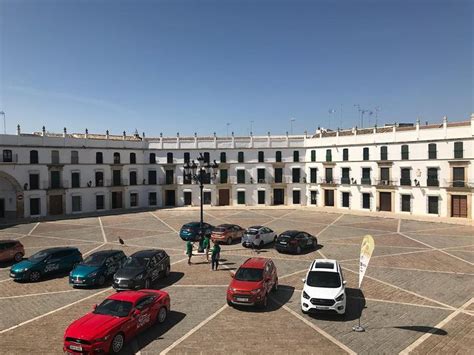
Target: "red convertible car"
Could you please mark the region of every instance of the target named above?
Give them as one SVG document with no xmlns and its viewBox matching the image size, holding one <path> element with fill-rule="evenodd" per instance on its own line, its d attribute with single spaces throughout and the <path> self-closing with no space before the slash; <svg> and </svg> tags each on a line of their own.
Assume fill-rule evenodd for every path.
<svg viewBox="0 0 474 355">
<path fill-rule="evenodd" d="M 71 324 L 66 330 L 64 336 L 64 345 L 63 349 L 66 353 L 75 354 L 117 353 L 121 351 L 125 343 L 150 326 L 157 323 L 162 323 L 166 320 L 170 307 L 170 299 L 168 293 L 163 291 L 146 289 L 138 291 L 127 291 L 114 294 L 107 298 L 99 305 L 94 305 L 94 310 Z"/>
</svg>

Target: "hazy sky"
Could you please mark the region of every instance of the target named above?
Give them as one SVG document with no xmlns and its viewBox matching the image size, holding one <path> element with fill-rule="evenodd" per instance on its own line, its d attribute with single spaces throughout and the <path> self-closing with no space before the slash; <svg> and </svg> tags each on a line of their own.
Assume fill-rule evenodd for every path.
<svg viewBox="0 0 474 355">
<path fill-rule="evenodd" d="M 69 132 L 104 132 L 108 129 L 113 133 L 145 131 L 147 136 L 187 134 L 226 134 L 227 122 L 236 134 L 247 134 L 252 123 L 254 134 L 282 134 L 290 129 L 290 118 L 294 118 L 293 133 L 313 132 L 318 125 L 330 128 L 360 126 L 356 104 L 369 111 L 379 107 L 378 124 L 389 122 L 414 122 L 418 116 L 422 121 L 441 122 L 442 116 L 447 115 L 451 121 L 468 119 L 473 108 L 473 2 L 461 0 L 376 0 L 292 1 L 170 0 L 159 1 L 87 0 L 0 0 L 0 109 L 6 112 L 8 132 L 13 133 L 18 122 L 26 132 L 39 131 L 44 124 L 48 130 L 59 132 L 66 126 Z M 375 116 L 366 113 L 365 124 L 375 124 Z"/>
</svg>

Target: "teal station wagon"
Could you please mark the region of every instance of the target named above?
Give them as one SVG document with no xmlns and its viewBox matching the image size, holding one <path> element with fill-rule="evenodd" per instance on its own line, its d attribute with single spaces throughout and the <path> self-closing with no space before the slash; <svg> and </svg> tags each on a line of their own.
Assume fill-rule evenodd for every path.
<svg viewBox="0 0 474 355">
<path fill-rule="evenodd" d="M 96 252 L 87 257 L 84 261 L 79 264 L 70 272 L 69 279 L 69 283 L 74 287 L 79 287 L 92 286 L 96 285 L 100 286 L 104 285 L 107 280 L 112 278 L 115 273 L 123 266 L 127 258 L 123 251 L 117 250 L 105 250 Z"/>
</svg>

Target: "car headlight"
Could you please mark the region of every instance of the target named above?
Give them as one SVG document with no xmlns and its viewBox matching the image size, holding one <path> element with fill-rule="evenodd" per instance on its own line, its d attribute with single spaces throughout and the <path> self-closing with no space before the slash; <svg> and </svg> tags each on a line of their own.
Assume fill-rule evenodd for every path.
<svg viewBox="0 0 474 355">
<path fill-rule="evenodd" d="M 100 338 L 94 339 L 94 342 L 104 342 L 108 340 L 109 336 L 108 334 L 107 336 Z"/>
<path fill-rule="evenodd" d="M 231 292 L 235 292 L 235 289 L 231 287 L 228 287 L 228 291 Z"/>
<path fill-rule="evenodd" d="M 344 293 L 343 293 L 335 299 L 337 302 L 344 300 Z"/>
<path fill-rule="evenodd" d="M 304 290 L 302 296 L 303 294 L 303 298 L 308 299 L 310 299 L 310 297 Z"/>
<path fill-rule="evenodd" d="M 143 279 L 144 275 L 142 274 L 138 274 L 140 275 L 136 276 L 137 277 L 134 279 L 139 280 Z"/>
<path fill-rule="evenodd" d="M 254 289 L 250 292 L 253 294 L 257 294 L 260 293 L 262 289 L 260 288 L 256 288 L 258 289 Z"/>
</svg>

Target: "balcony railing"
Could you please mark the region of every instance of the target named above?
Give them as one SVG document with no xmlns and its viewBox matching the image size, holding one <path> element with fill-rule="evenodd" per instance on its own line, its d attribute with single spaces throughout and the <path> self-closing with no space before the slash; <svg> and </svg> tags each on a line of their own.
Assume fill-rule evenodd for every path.
<svg viewBox="0 0 474 355">
<path fill-rule="evenodd" d="M 435 187 L 439 186 L 439 180 L 435 179 L 427 179 L 427 186 L 437 186 Z"/>
<path fill-rule="evenodd" d="M 341 180 L 341 184 L 349 184 L 351 183 L 350 178 L 351 177 L 342 177 Z"/>
<path fill-rule="evenodd" d="M 401 178 L 400 181 L 400 186 L 411 186 L 412 184 L 411 179 L 403 178 Z"/>
<path fill-rule="evenodd" d="M 106 180 L 106 186 L 109 187 L 126 186 L 128 185 L 128 180 L 126 179 L 110 179 Z"/>
<path fill-rule="evenodd" d="M 48 183 L 43 186 L 47 186 L 47 189 L 66 189 L 70 187 L 69 182 L 70 181 L 64 180 L 62 181 L 54 181 L 56 182 L 51 181 L 47 182 Z"/>
<path fill-rule="evenodd" d="M 446 183 L 448 187 L 461 188 L 474 188 L 474 181 L 456 180 L 452 181 L 447 181 L 447 183 Z"/>
<path fill-rule="evenodd" d="M 370 178 L 362 178 L 361 181 L 361 185 L 371 185 L 372 183 L 372 179 Z"/>
<path fill-rule="evenodd" d="M 396 186 L 396 181 L 392 180 L 377 180 L 376 185 L 381 186 Z"/>
</svg>

